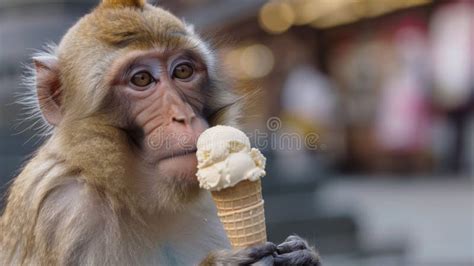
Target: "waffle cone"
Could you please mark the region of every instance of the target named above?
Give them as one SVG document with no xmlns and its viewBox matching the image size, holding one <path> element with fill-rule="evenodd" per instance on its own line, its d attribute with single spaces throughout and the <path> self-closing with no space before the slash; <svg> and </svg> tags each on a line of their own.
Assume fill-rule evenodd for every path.
<svg viewBox="0 0 474 266">
<path fill-rule="evenodd" d="M 230 188 L 224 189 L 220 191 L 213 191 L 212 195 L 218 211 L 218 215 L 223 225 L 229 239 L 234 248 L 240 248 L 258 244 L 262 244 L 266 242 L 266 231 L 264 209 L 261 188 L 261 184 L 260 180 L 254 182 L 245 180 Z"/>
</svg>

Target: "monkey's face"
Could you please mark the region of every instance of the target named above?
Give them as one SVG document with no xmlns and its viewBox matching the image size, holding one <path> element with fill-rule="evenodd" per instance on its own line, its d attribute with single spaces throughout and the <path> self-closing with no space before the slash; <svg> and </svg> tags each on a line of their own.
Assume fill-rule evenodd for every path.
<svg viewBox="0 0 474 266">
<path fill-rule="evenodd" d="M 205 107 L 204 92 L 207 86 L 207 68 L 202 58 L 198 55 L 186 50 L 162 51 L 152 49 L 145 51 L 132 51 L 117 60 L 111 67 L 113 77 L 111 85 L 114 92 L 113 97 L 117 99 L 122 103 L 119 112 L 126 114 L 126 120 L 125 129 L 128 133 L 135 147 L 134 151 L 149 169 L 156 169 L 156 176 L 174 178 L 178 182 L 189 183 L 196 186 L 196 142 L 199 135 L 209 126 L 203 115 Z"/>
<path fill-rule="evenodd" d="M 100 177 L 98 181 L 105 187 L 119 186 L 130 195 L 138 195 L 148 208 L 154 208 L 153 203 L 169 206 L 167 202 L 172 201 L 176 203 L 188 200 L 200 190 L 195 176 L 197 160 L 195 155 L 197 138 L 209 125 L 229 124 L 229 117 L 234 117 L 235 112 L 228 112 L 235 101 L 235 95 L 222 82 L 215 57 L 206 44 L 197 36 L 192 28 L 165 10 L 150 5 L 141 0 L 103 0 L 101 5 L 74 25 L 63 38 L 54 55 L 35 58 L 38 99 L 45 118 L 49 123 L 60 128 L 75 128 L 68 131 L 85 131 L 84 126 L 92 128 L 91 134 L 95 134 L 94 124 L 104 125 L 122 139 L 111 138 L 111 150 L 118 150 L 120 155 L 107 153 L 109 148 L 103 149 L 99 160 L 105 160 L 111 165 L 121 164 L 122 171 L 111 179 L 114 185 L 107 182 L 109 176 L 103 177 L 102 173 L 92 174 Z M 77 121 L 93 121 L 81 123 Z"/>
<path fill-rule="evenodd" d="M 204 44 L 189 27 L 172 15 L 160 9 L 148 5 L 140 9 L 100 9 L 91 17 L 91 21 L 112 16 L 127 17 L 129 20 L 104 21 L 100 26 L 92 25 L 93 31 L 98 33 L 95 38 L 116 50 L 103 58 L 112 58 L 107 65 L 102 66 L 105 70 L 101 83 L 107 94 L 102 103 L 112 115 L 111 123 L 127 133 L 131 147 L 130 152 L 135 164 L 131 186 L 133 193 L 141 196 L 145 206 L 154 206 L 149 203 L 163 202 L 163 198 L 179 203 L 188 201 L 196 196 L 199 189 L 196 173 L 197 169 L 196 148 L 197 137 L 212 123 L 210 116 L 224 105 L 217 94 L 225 90 L 216 86 L 217 72 L 212 66 L 214 59 Z M 136 18 L 137 24 L 131 23 L 129 18 Z"/>
</svg>

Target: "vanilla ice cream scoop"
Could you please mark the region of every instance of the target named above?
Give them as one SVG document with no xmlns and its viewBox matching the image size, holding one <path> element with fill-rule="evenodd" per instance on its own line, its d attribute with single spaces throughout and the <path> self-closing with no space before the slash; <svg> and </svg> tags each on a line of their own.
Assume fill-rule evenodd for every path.
<svg viewBox="0 0 474 266">
<path fill-rule="evenodd" d="M 197 142 L 197 150 L 198 168 L 197 177 L 201 187 L 213 191 L 218 191 L 225 188 L 232 187 L 243 180 L 255 181 L 265 175 L 265 157 L 256 148 L 251 148 L 249 138 L 241 131 L 235 128 L 228 126 L 215 126 L 204 131 L 199 138 Z"/>
</svg>

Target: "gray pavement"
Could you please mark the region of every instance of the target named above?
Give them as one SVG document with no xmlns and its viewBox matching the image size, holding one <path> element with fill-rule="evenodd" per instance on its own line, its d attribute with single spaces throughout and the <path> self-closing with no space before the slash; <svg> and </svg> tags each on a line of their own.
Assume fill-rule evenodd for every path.
<svg viewBox="0 0 474 266">
<path fill-rule="evenodd" d="M 414 179 L 408 177 L 404 178 L 388 179 L 380 177 L 360 178 L 331 182 L 318 191 L 316 200 L 318 205 L 328 213 L 348 213 L 352 214 L 360 228 L 358 235 L 362 247 L 369 250 L 387 246 L 400 245 L 406 247 L 405 260 L 404 265 L 474 265 L 474 199 L 473 178 L 456 178 L 446 177 Z"/>
</svg>

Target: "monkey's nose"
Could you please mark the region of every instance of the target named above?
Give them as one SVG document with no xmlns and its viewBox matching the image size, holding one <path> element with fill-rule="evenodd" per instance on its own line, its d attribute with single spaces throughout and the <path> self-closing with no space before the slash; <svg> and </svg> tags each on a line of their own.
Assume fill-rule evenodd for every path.
<svg viewBox="0 0 474 266">
<path fill-rule="evenodd" d="M 172 108 L 172 114 L 171 118 L 173 123 L 177 123 L 185 125 L 191 125 L 193 120 L 196 116 L 193 109 L 187 104 L 182 104 L 184 105 L 174 105 Z"/>
<path fill-rule="evenodd" d="M 172 120 L 174 122 L 182 123 L 186 123 L 186 118 L 181 116 L 179 117 L 173 117 Z"/>
</svg>

